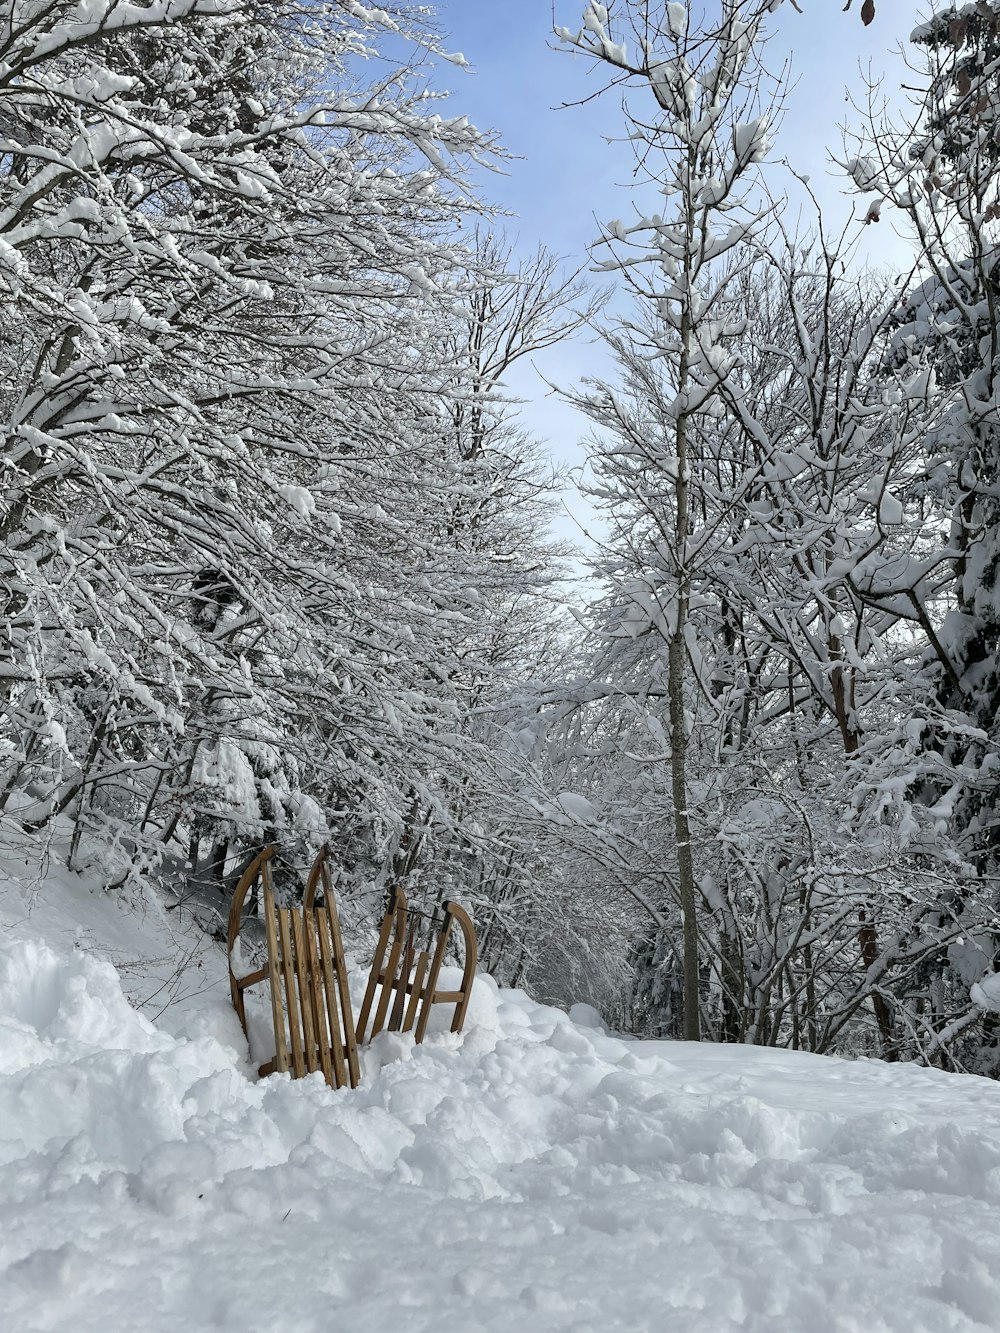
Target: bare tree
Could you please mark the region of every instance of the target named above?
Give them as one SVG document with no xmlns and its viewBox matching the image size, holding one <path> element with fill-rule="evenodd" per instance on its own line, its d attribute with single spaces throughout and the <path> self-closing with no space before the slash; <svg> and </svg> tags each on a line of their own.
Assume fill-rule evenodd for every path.
<svg viewBox="0 0 1000 1333">
<path fill-rule="evenodd" d="M 696 558 L 691 542 L 693 520 L 691 480 L 693 437 L 713 415 L 729 355 L 725 346 L 738 332 L 726 322 L 727 292 L 734 278 L 723 257 L 762 226 L 770 210 L 752 198 L 756 165 L 768 151 L 767 130 L 777 91 L 757 62 L 767 4 L 725 0 L 700 30 L 689 29 L 687 11 L 674 4 L 628 3 L 614 20 L 605 5 L 587 3 L 581 30 L 557 29 L 559 40 L 609 69 L 615 82 L 642 97 L 626 99 L 624 109 L 628 138 L 635 147 L 638 172 L 665 199 L 665 212 L 607 224 L 601 246 L 608 255 L 599 268 L 618 275 L 639 304 L 656 312 L 656 319 L 624 324 L 623 334 L 639 357 L 655 362 L 670 390 L 652 440 L 632 440 L 612 392 L 599 389 L 577 399 L 581 407 L 625 437 L 620 463 L 642 485 L 640 476 L 651 464 L 658 502 L 649 534 L 660 555 L 654 572 L 630 561 L 627 574 L 616 574 L 615 554 L 605 564 L 606 577 L 614 578 L 621 601 L 615 623 L 605 628 L 611 638 L 656 634 L 666 647 L 667 726 L 679 902 L 683 920 L 684 1036 L 699 1039 L 698 879 L 694 859 L 689 804 L 687 695 L 690 685 L 687 640 Z M 621 540 L 634 550 L 631 534 L 619 528 Z"/>
</svg>

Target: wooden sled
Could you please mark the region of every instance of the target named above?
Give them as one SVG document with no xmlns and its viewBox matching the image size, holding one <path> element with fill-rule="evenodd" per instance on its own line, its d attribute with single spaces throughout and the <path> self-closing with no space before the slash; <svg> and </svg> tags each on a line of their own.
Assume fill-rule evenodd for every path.
<svg viewBox="0 0 1000 1333">
<path fill-rule="evenodd" d="M 381 987 L 371 1026 L 370 1039 L 383 1030 L 408 1032 L 415 1029 L 415 1043 L 423 1042 L 433 1004 L 449 1003 L 455 1006 L 451 1031 L 460 1032 L 464 1024 L 477 963 L 477 943 L 474 925 L 468 913 L 460 905 L 447 901 L 442 904 L 442 919 L 431 956 L 429 949 L 416 951 L 418 921 L 427 920 L 425 914 L 409 910 L 404 890 L 395 885 L 382 925 L 356 1029 L 357 1043 L 364 1041 L 377 990 Z M 457 925 L 464 939 L 464 968 L 460 988 L 452 991 L 436 990 L 452 928 Z"/>
<path fill-rule="evenodd" d="M 325 849 L 320 852 L 312 867 L 301 907 L 283 908 L 275 904 L 271 866 L 275 848 L 266 849 L 249 865 L 235 889 L 228 919 L 229 972 L 232 1001 L 244 1031 L 248 1036 L 244 991 L 265 979 L 269 982 L 276 1056 L 259 1068 L 260 1076 L 289 1070 L 295 1078 L 320 1070 L 331 1087 L 358 1086 L 360 1074 L 355 1033 L 341 934 Z M 240 977 L 233 968 L 234 955 L 240 934 L 243 907 L 250 890 L 259 884 L 262 891 L 262 907 L 268 958 L 265 965 Z M 322 883 L 324 906 L 315 906 L 316 892 Z"/>
</svg>

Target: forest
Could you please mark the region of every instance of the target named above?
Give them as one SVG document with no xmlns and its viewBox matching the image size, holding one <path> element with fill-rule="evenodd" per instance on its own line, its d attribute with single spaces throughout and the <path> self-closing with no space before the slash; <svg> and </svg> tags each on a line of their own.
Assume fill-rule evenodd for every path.
<svg viewBox="0 0 1000 1333">
<path fill-rule="evenodd" d="M 480 182 L 508 153 L 428 84 L 424 68 L 458 60 L 426 6 L 336 0 L 7 0 L 0 40 L 0 867 L 26 837 L 124 898 L 197 895 L 223 912 L 239 872 L 264 845 L 278 846 L 287 891 L 324 843 L 347 914 L 376 914 L 388 886 L 401 883 L 416 904 L 454 897 L 476 916 L 484 971 L 548 1004 L 589 1003 L 624 1033 L 916 1062 L 1000 1076 L 1000 7 L 987 0 L 930 13 L 911 32 L 904 110 L 857 112 L 837 160 L 858 201 L 854 223 L 832 227 L 807 180 L 780 160 L 785 73 L 767 66 L 773 0 L 713 0 L 702 13 L 659 0 L 577 1 L 551 41 L 597 71 L 616 130 L 634 149 L 637 189 L 579 257 L 515 249 Z M 563 481 L 506 386 L 519 363 L 584 331 L 603 339 L 612 373 L 563 388 L 589 440 L 589 502 L 602 517 L 584 611 L 568 609 L 578 555 L 549 526 Z M 859 263 L 857 235 L 893 217 L 913 240 L 904 280 Z"/>
</svg>

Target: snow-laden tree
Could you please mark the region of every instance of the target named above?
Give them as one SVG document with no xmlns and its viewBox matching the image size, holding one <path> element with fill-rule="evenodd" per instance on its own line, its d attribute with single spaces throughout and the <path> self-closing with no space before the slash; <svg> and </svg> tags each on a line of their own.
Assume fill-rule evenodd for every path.
<svg viewBox="0 0 1000 1333">
<path fill-rule="evenodd" d="M 773 87 L 762 82 L 757 47 L 768 5 L 725 0 L 695 29 L 681 4 L 629 4 L 614 18 L 602 3 L 587 3 L 579 31 L 561 27 L 556 33 L 567 46 L 591 56 L 636 95 L 627 99 L 623 113 L 647 194 L 633 219 L 608 223 L 604 239 L 609 254 L 600 267 L 620 275 L 639 303 L 655 312 L 655 319 L 626 324 L 624 334 L 662 378 L 667 394 L 654 434 L 636 443 L 624 431 L 617 450 L 623 466 L 640 478 L 651 471 L 650 486 L 660 492 L 654 518 L 639 533 L 618 530 L 626 545 L 623 558 L 605 562 L 604 575 L 614 579 L 621 595 L 616 625 L 607 624 L 606 633 L 629 642 L 651 632 L 663 643 L 660 685 L 666 701 L 663 748 L 668 752 L 678 902 L 683 922 L 684 1036 L 699 1038 L 698 876 L 692 846 L 688 760 L 690 732 L 687 696 L 692 684 L 687 636 L 697 560 L 691 537 L 696 518 L 690 482 L 693 435 L 716 415 L 717 389 L 738 330 L 727 318 L 727 294 L 734 272 L 724 258 L 763 225 L 769 210 L 753 192 L 757 163 L 765 156 Z M 628 555 L 639 544 L 655 552 L 655 561 Z"/>
<path fill-rule="evenodd" d="M 625 109 L 647 181 L 662 190 L 672 211 L 657 212 L 641 197 L 635 222 L 609 224 L 604 239 L 637 311 L 607 333 L 623 374 L 619 387 L 593 383 L 574 399 L 596 424 L 594 500 L 606 508 L 610 536 L 598 564 L 607 592 L 594 617 L 600 641 L 580 705 L 605 701 L 592 733 L 615 736 L 591 776 L 618 845 L 645 843 L 636 865 L 660 862 L 644 886 L 647 900 L 678 905 L 684 935 L 658 921 L 658 964 L 685 983 L 684 1032 L 691 1036 L 696 1001 L 710 1030 L 729 1039 L 790 1042 L 820 1050 L 848 1042 L 892 1056 L 911 1039 L 912 1019 L 901 1011 L 928 956 L 955 943 L 955 920 L 933 921 L 943 873 L 920 858 L 932 828 L 906 801 L 899 773 L 906 747 L 883 746 L 912 704 L 915 633 L 926 618 L 913 586 L 934 581 L 938 510 L 923 501 L 918 486 L 932 383 L 920 358 L 906 358 L 887 373 L 894 299 L 891 290 L 844 276 L 843 239 L 827 236 L 821 218 L 806 239 L 787 233 L 752 171 L 764 148 L 764 120 L 748 42 L 760 33 L 761 9 L 729 5 L 718 28 L 692 37 L 680 8 L 630 7 L 636 55 L 599 5 L 590 5 L 581 32 L 561 35 L 654 93 L 655 110 Z"/>
<path fill-rule="evenodd" d="M 973 868 L 986 870 L 994 835 L 989 794 L 993 728 L 1000 698 L 998 568 L 1000 564 L 1000 516 L 994 495 L 1000 437 L 997 409 L 998 337 L 997 292 L 1000 186 L 992 125 L 995 116 L 996 22 L 988 6 L 942 11 L 913 32 L 923 83 L 913 126 L 900 133 L 881 121 L 846 164 L 859 190 L 875 193 L 869 216 L 892 210 L 905 214 L 918 240 L 919 278 L 901 300 L 890 368 L 921 359 L 934 371 L 935 415 L 926 439 L 921 495 L 944 514 L 948 529 L 935 556 L 904 589 L 927 641 L 936 705 L 931 752 L 943 751 L 964 792 L 953 813 L 966 832 L 966 853 Z"/>
<path fill-rule="evenodd" d="M 206 830 L 211 840 L 329 833 L 331 808 L 361 813 L 368 825 L 398 826 L 414 779 L 447 757 L 457 704 L 444 682 L 455 636 L 441 594 L 460 599 L 467 574 L 439 536 L 455 503 L 456 476 L 441 447 L 453 368 L 428 355 L 427 331 L 462 300 L 453 280 L 464 261 L 452 223 L 470 204 L 461 164 L 483 159 L 489 146 L 464 118 L 445 118 L 406 69 L 365 83 L 364 65 L 381 33 L 405 33 L 432 48 L 420 19 L 349 3 L 273 5 L 250 14 L 240 5 L 170 2 L 146 7 L 10 4 L 0 56 L 0 280 L 4 287 L 2 386 L 4 441 L 2 678 L 4 683 L 2 803 L 35 829 L 63 809 L 118 830 L 128 852 Z"/>
<path fill-rule="evenodd" d="M 703 999 L 710 1030 L 733 1040 L 785 1041 L 827 1050 L 870 1001 L 877 1021 L 880 1050 L 895 1052 L 891 991 L 915 960 L 899 942 L 931 892 L 903 851 L 918 829 L 889 795 L 897 771 L 881 750 L 881 736 L 911 706 L 913 635 L 899 635 L 900 610 L 874 593 L 891 571 L 913 568 L 937 534 L 911 495 L 926 415 L 926 375 L 883 377 L 885 350 L 892 340 L 892 293 L 845 279 L 835 243 L 819 224 L 811 244 L 774 235 L 745 251 L 729 282 L 725 317 L 742 332 L 717 386 L 718 410 L 690 428 L 688 457 L 690 605 L 685 640 L 689 824 L 697 856 Z M 663 598 L 672 585 L 674 468 L 660 466 L 661 443 L 670 430 L 673 384 L 656 347 L 663 332 L 653 311 L 647 325 L 609 333 L 622 373 L 615 389 L 596 383 L 576 400 L 598 427 L 592 456 L 610 535 L 601 563 L 607 591 L 594 616 L 598 642 L 581 703 L 598 711 L 592 730 L 615 738 L 593 760 L 618 771 L 617 783 L 595 774 L 607 817 L 635 843 L 670 876 L 675 862 L 671 802 L 667 636 L 647 611 L 651 587 Z M 672 971 L 677 951 L 671 947 L 662 961 Z"/>
<path fill-rule="evenodd" d="M 482 231 L 460 285 L 473 287 L 464 320 L 450 319 L 441 329 L 445 360 L 453 367 L 453 383 L 445 397 L 445 456 L 457 479 L 441 540 L 467 571 L 474 602 L 454 607 L 453 657 L 447 667 L 447 681 L 460 709 L 464 767 L 441 774 L 434 805 L 415 799 L 392 872 L 441 896 L 460 892 L 474 907 L 483 934 L 482 957 L 493 973 L 507 980 L 526 978 L 540 922 L 562 909 L 550 900 L 552 860 L 524 828 L 520 767 L 508 739 L 537 683 L 562 668 L 568 635 L 561 604 L 566 551 L 549 532 L 559 477 L 542 459 L 539 445 L 521 429 L 508 384 L 510 372 L 521 362 L 575 331 L 594 309 L 594 299 L 576 275 L 566 275 L 544 249 L 520 260 L 499 236 Z"/>
<path fill-rule="evenodd" d="M 936 836 L 924 839 L 924 855 L 950 872 L 952 884 L 938 899 L 938 917 L 964 938 L 964 947 L 941 948 L 926 969 L 933 986 L 930 1032 L 943 1028 L 954 1037 L 973 1024 L 978 1012 L 968 1001 L 969 985 L 1000 962 L 995 922 L 1000 755 L 996 722 L 1000 698 L 1000 523 L 996 483 L 1000 464 L 998 273 L 1000 269 L 1000 180 L 995 130 L 997 122 L 998 13 L 992 5 L 968 5 L 939 11 L 914 31 L 912 63 L 918 77 L 911 123 L 901 130 L 876 114 L 845 160 L 857 188 L 873 197 L 869 217 L 904 217 L 916 241 L 919 274 L 899 306 L 895 341 L 887 363 L 893 369 L 921 359 L 931 367 L 936 408 L 924 441 L 923 473 L 913 486 L 925 507 L 940 514 L 938 547 L 915 566 L 874 580 L 909 604 L 908 613 L 925 646 L 924 674 L 910 731 L 905 771 L 911 816 L 936 830 Z M 986 1032 L 993 1054 L 971 1053 L 977 1037 L 967 1032 L 962 1042 L 969 1059 L 996 1062 L 996 1032 Z"/>
</svg>

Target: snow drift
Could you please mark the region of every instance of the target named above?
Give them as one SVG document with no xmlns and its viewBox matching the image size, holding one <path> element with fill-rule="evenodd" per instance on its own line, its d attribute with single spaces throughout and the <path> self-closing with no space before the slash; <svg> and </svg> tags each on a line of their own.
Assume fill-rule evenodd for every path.
<svg viewBox="0 0 1000 1333">
<path fill-rule="evenodd" d="M 0 1190 L 6 1223 L 0 1232 L 0 1325 L 5 1330 L 242 1330 L 439 1330 L 769 1330 L 965 1330 L 1000 1327 L 1000 1087 L 969 1076 L 760 1050 L 629 1042 L 606 1035 L 593 1011 L 580 1006 L 569 1016 L 479 978 L 464 1035 L 437 1031 L 418 1049 L 409 1036 L 383 1035 L 366 1053 L 363 1086 L 333 1093 L 321 1078 L 252 1080 L 236 1028 L 205 1010 L 202 1037 L 170 1036 L 130 1008 L 113 967 L 80 951 L 60 954 L 39 939 L 19 938 L 0 946 Z"/>
</svg>

